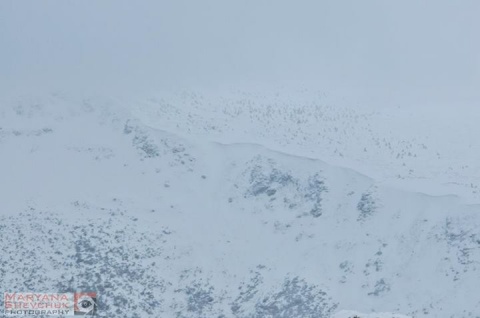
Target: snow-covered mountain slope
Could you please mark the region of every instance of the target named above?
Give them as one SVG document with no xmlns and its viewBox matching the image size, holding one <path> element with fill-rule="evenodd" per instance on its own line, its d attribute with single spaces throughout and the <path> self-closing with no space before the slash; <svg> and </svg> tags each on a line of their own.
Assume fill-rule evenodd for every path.
<svg viewBox="0 0 480 318">
<path fill-rule="evenodd" d="M 455 194 L 467 203 L 480 203 L 480 144 L 476 139 L 480 134 L 478 108 L 475 104 L 444 105 L 437 103 L 433 105 L 406 102 L 379 101 L 368 99 L 362 100 L 344 93 L 326 93 L 313 90 L 281 91 L 274 90 L 248 91 L 236 91 L 218 94 L 184 92 L 175 94 L 164 94 L 132 104 L 138 117 L 150 126 L 192 136 L 201 135 L 209 139 L 226 143 L 245 142 L 259 143 L 275 150 L 324 160 L 332 164 L 355 169 L 388 185 L 434 195 Z"/>
<path fill-rule="evenodd" d="M 407 318 L 409 317 L 403 315 L 390 313 L 382 313 L 366 314 L 360 313 L 353 311 L 341 311 L 339 312 L 332 317 L 335 318 Z"/>
<path fill-rule="evenodd" d="M 335 123 L 344 123 L 345 130 L 355 122 L 368 131 L 370 117 L 321 106 L 313 113 L 288 107 L 288 102 L 258 108 L 246 99 L 221 111 L 214 107 L 207 112 L 208 101 L 192 97 L 191 114 L 175 104 L 153 100 L 122 108 L 116 106 L 125 102 L 98 98 L 82 99 L 54 95 L 46 97 L 3 101 L 0 107 L 0 191 L 1 199 L 0 230 L 0 286 L 7 291 L 97 291 L 99 299 L 98 317 L 290 317 L 403 317 L 395 314 L 374 314 L 370 316 L 341 310 L 353 309 L 363 312 L 397 312 L 414 317 L 479 317 L 480 301 L 477 296 L 480 255 L 480 205 L 464 203 L 454 195 L 432 195 L 398 187 L 356 170 L 332 163 L 331 151 L 336 144 L 341 152 L 353 151 L 348 147 L 365 138 L 335 130 Z M 318 135 L 317 155 L 325 153 L 326 161 L 306 156 L 300 150 L 295 156 L 290 145 L 306 137 L 301 127 L 315 127 L 314 118 L 326 133 Z M 393 142 L 390 138 L 393 153 L 411 149 L 418 157 L 430 152 L 412 140 L 403 146 Z M 366 150 L 380 154 L 385 149 L 380 139 L 378 147 Z M 276 147 L 263 142 L 265 137 L 277 139 Z M 325 142 L 334 136 L 352 143 Z M 292 131 L 277 120 L 284 117 Z M 419 170 L 428 178 L 434 170 Z M 258 140 L 244 138 L 258 133 Z M 392 160 L 392 170 L 401 168 Z M 375 141 L 373 128 L 369 141 Z"/>
</svg>

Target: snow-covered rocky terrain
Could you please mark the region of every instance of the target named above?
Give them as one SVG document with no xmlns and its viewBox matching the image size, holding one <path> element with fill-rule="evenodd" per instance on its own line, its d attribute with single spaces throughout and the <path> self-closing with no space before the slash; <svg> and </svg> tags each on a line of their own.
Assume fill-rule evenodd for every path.
<svg viewBox="0 0 480 318">
<path fill-rule="evenodd" d="M 480 317 L 480 300 L 477 294 L 480 269 L 480 206 L 479 201 L 480 165 L 473 153 L 479 153 L 480 144 L 469 133 L 476 118 L 464 114 L 470 121 L 456 121 L 455 113 L 446 120 L 430 120 L 437 114 L 399 108 L 369 109 L 311 92 L 296 95 L 240 93 L 211 97 L 197 93 L 187 92 L 134 100 L 93 97 L 78 98 L 58 93 L 46 96 L 5 98 L 0 102 L 0 285 L 6 292 L 97 291 L 99 302 L 98 317 L 257 318 L 322 318 L 382 318 L 421 317 Z"/>
</svg>

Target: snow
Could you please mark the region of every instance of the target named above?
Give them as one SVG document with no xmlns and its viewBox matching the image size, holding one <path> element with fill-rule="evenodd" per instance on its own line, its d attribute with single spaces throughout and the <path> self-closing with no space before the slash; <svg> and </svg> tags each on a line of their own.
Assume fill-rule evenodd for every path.
<svg viewBox="0 0 480 318">
<path fill-rule="evenodd" d="M 353 311 L 340 311 L 333 316 L 333 318 L 407 318 L 409 317 L 403 315 L 391 313 L 382 313 L 368 314 L 364 314 Z"/>
<path fill-rule="evenodd" d="M 477 159 L 480 153 L 480 147 L 475 139 L 480 133 L 477 123 L 479 119 L 478 111 L 474 104 L 458 104 L 455 109 L 443 104 L 427 105 L 405 102 L 363 102 L 343 94 L 335 94 L 312 90 L 293 91 L 285 89 L 281 91 L 254 91 L 207 94 L 191 92 L 170 93 L 135 103 L 136 115 L 150 127 L 170 130 L 185 136 L 201 136 L 210 140 L 228 144 L 247 142 L 261 144 L 273 150 L 295 155 L 324 160 L 332 164 L 353 169 L 374 178 L 380 182 L 400 188 L 432 195 L 457 195 L 466 203 L 480 203 L 480 166 Z"/>
<path fill-rule="evenodd" d="M 418 317 L 475 317 L 480 305 L 476 296 L 480 251 L 480 207 L 475 189 L 478 180 L 475 144 L 464 126 L 475 131 L 473 113 L 449 117 L 424 110 L 415 112 L 414 121 L 407 108 L 377 108 L 310 92 L 263 94 L 244 92 L 213 95 L 185 91 L 136 100 L 94 96 L 87 98 L 60 94 L 3 99 L 0 109 L 0 192 L 2 196 L 0 219 L 0 285 L 7 291 L 98 291 L 100 305 L 98 317 L 126 316 L 151 317 L 355 317 Z M 435 129 L 449 124 L 450 130 Z"/>
</svg>

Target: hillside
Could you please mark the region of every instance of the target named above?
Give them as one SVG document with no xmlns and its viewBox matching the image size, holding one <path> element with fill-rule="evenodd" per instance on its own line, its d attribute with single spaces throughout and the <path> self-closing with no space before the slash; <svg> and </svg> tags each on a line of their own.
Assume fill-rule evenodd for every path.
<svg viewBox="0 0 480 318">
<path fill-rule="evenodd" d="M 395 133 L 403 122 L 404 110 L 392 110 L 388 121 L 385 112 L 368 112 L 331 99 L 316 98 L 306 94 L 298 98 L 240 93 L 215 99 L 194 92 L 139 100 L 123 100 L 96 97 L 80 98 L 59 94 L 3 100 L 0 109 L 0 166 L 2 207 L 0 217 L 0 285 L 11 291 L 97 291 L 99 298 L 99 317 L 278 317 L 403 317 L 391 314 L 369 316 L 343 310 L 355 309 L 361 312 L 395 312 L 414 317 L 477 317 L 480 304 L 475 294 L 480 258 L 480 205 L 471 201 L 477 199 L 478 165 L 470 156 L 454 157 L 449 139 L 444 144 L 432 134 L 415 134 L 424 124 L 414 126 L 403 136 Z M 468 139 L 456 144 L 463 151 Z"/>
</svg>

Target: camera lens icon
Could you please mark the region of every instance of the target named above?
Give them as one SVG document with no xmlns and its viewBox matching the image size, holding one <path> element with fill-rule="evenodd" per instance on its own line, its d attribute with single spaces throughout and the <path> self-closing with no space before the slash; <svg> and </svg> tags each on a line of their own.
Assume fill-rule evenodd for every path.
<svg viewBox="0 0 480 318">
<path fill-rule="evenodd" d="M 93 315 L 95 312 L 96 303 L 96 299 L 90 296 L 86 295 L 83 295 L 77 299 L 76 306 L 76 313 L 82 315 Z"/>
</svg>

